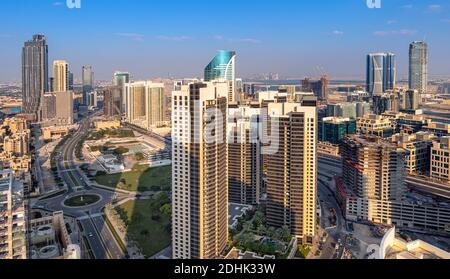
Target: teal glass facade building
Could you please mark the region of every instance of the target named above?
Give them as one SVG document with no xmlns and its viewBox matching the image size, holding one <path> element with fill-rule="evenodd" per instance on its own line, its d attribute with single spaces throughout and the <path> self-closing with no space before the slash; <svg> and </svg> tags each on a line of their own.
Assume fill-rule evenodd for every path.
<svg viewBox="0 0 450 279">
<path fill-rule="evenodd" d="M 233 102 L 237 101 L 235 89 L 235 83 L 236 77 L 235 72 L 236 52 L 232 51 L 219 51 L 217 55 L 213 59 L 206 67 L 204 73 L 204 79 L 206 82 L 219 79 L 230 81 L 230 86 L 228 96 L 228 101 Z"/>
</svg>

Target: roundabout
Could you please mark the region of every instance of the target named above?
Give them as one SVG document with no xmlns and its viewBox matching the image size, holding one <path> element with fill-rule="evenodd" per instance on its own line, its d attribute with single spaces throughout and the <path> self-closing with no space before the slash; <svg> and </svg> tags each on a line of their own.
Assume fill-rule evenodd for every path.
<svg viewBox="0 0 450 279">
<path fill-rule="evenodd" d="M 82 195 L 78 195 L 68 198 L 63 202 L 64 206 L 71 207 L 84 207 L 89 206 L 95 204 L 101 200 L 102 199 L 100 195 L 94 194 L 84 194 Z"/>
</svg>

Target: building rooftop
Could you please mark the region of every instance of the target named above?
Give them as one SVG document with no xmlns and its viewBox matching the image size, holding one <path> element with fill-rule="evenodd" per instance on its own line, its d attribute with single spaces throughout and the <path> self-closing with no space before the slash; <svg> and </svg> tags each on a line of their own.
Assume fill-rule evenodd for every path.
<svg viewBox="0 0 450 279">
<path fill-rule="evenodd" d="M 386 233 L 381 242 L 377 257 L 379 259 L 450 259 L 450 253 L 447 252 L 422 240 L 417 240 L 408 242 L 400 238 L 396 238 L 396 229 L 397 228 L 393 227 Z"/>
</svg>

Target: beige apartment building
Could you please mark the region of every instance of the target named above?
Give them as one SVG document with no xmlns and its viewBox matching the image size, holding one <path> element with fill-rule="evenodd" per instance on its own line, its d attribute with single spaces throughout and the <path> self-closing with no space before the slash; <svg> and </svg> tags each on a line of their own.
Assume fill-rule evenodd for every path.
<svg viewBox="0 0 450 279">
<path fill-rule="evenodd" d="M 268 112 L 272 133 L 271 137 L 272 143 L 268 149 L 271 153 L 263 156 L 267 156 L 267 202 L 266 213 L 267 225 L 279 228 L 285 226 L 289 228 L 292 235 L 300 239 L 305 243 L 312 243 L 316 232 L 317 167 L 316 147 L 317 117 L 316 107 L 302 106 L 298 103 L 268 103 Z"/>
<path fill-rule="evenodd" d="M 55 60 L 53 63 L 53 91 L 56 92 L 64 92 L 69 91 L 69 67 L 67 62 L 63 60 Z"/>
<path fill-rule="evenodd" d="M 361 134 L 368 135 L 373 135 L 381 137 L 390 137 L 394 134 L 395 128 L 395 122 L 390 119 L 379 115 L 371 114 L 370 115 L 366 115 L 357 119 L 357 132 Z"/>
<path fill-rule="evenodd" d="M 443 137 L 439 140 L 433 141 L 431 149 L 431 156 L 430 171 L 431 177 L 450 182 L 450 137 Z"/>
<path fill-rule="evenodd" d="M 29 153 L 29 140 L 30 132 L 28 131 L 23 131 L 10 135 L 12 136 L 6 136 L 4 139 L 3 146 L 4 152 L 5 152 L 12 155 L 19 156 L 23 156 Z"/>
<path fill-rule="evenodd" d="M 43 121 L 50 125 L 70 125 L 74 123 L 74 115 L 73 111 L 74 101 L 74 95 L 72 91 L 63 91 L 61 92 L 53 92 L 44 94 L 44 100 L 42 110 L 42 117 Z"/>
<path fill-rule="evenodd" d="M 395 134 L 392 138 L 392 142 L 396 143 L 398 147 L 406 150 L 406 164 L 405 166 L 409 174 L 421 174 L 423 175 L 429 173 L 430 161 L 430 150 L 432 143 L 435 138 L 434 134 L 426 132 L 417 132 L 419 133 L 411 134 L 403 133 Z"/>
<path fill-rule="evenodd" d="M 166 102 L 164 92 L 164 84 L 160 83 L 154 83 L 150 81 L 141 81 L 137 82 L 128 83 L 125 85 L 126 101 L 126 121 L 129 123 L 140 127 L 149 130 L 153 128 L 161 127 L 167 124 L 165 118 Z"/>
<path fill-rule="evenodd" d="M 172 92 L 172 203 L 173 207 L 172 218 L 172 239 L 173 259 L 214 259 L 222 256 L 228 240 L 228 195 L 227 144 L 226 140 L 227 132 L 227 100 L 229 83 L 212 81 L 204 83 L 200 82 L 181 86 L 180 90 Z"/>
<path fill-rule="evenodd" d="M 229 190 L 229 201 L 233 203 L 253 205 L 259 204 L 260 194 L 261 194 L 262 172 L 261 141 L 259 137 L 260 125 L 261 105 L 258 103 L 249 103 L 244 105 L 229 105 L 228 134 L 229 139 L 228 144 L 228 164 Z"/>
</svg>

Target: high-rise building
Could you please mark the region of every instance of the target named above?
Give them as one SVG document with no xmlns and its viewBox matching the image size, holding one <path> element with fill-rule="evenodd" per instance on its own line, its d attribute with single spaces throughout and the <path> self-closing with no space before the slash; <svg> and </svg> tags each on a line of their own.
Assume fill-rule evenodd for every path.
<svg viewBox="0 0 450 279">
<path fill-rule="evenodd" d="M 120 72 L 118 71 L 114 73 L 113 78 L 113 85 L 119 89 L 119 95 L 121 99 L 121 111 L 125 113 L 126 107 L 126 90 L 125 85 L 130 82 L 130 77 L 131 77 L 130 73 L 126 72 Z"/>
<path fill-rule="evenodd" d="M 205 83 L 193 83 L 181 86 L 181 90 L 172 92 L 172 169 L 172 202 L 173 206 L 172 217 L 172 236 L 173 258 L 184 259 L 211 259 L 220 257 L 226 248 L 228 237 L 228 199 L 227 152 L 227 99 L 229 92 L 229 82 L 207 82 Z"/>
<path fill-rule="evenodd" d="M 63 60 L 55 60 L 53 63 L 53 88 L 52 88 L 54 92 L 64 92 L 69 90 L 69 67 L 67 62 Z"/>
<path fill-rule="evenodd" d="M 262 172 L 260 131 L 261 115 L 262 106 L 258 103 L 251 103 L 244 105 L 229 105 L 228 136 L 228 164 L 229 190 L 229 201 L 233 203 L 255 205 L 259 203 L 262 178 Z"/>
<path fill-rule="evenodd" d="M 428 77 L 428 46 L 426 42 L 422 41 L 415 41 L 410 44 L 409 49 L 409 88 L 414 89 L 419 91 L 419 94 L 423 94 L 427 93 Z"/>
<path fill-rule="evenodd" d="M 403 102 L 403 109 L 409 111 L 413 111 L 418 110 L 421 102 L 421 99 L 419 91 L 414 89 L 411 89 L 404 92 Z"/>
<path fill-rule="evenodd" d="M 236 58 L 236 52 L 232 51 L 220 51 L 206 67 L 204 71 L 204 78 L 205 82 L 220 79 L 224 79 L 231 82 L 229 84 L 228 102 L 231 103 L 239 101 L 236 90 L 236 74 L 235 70 Z"/>
<path fill-rule="evenodd" d="M 164 84 L 160 83 L 154 83 L 150 81 L 139 81 L 139 82 L 126 83 L 126 121 L 137 126 L 150 130 L 152 128 L 164 126 L 166 124 L 165 117 L 165 112 L 166 104 L 164 90 Z"/>
<path fill-rule="evenodd" d="M 69 125 L 73 124 L 74 120 L 73 113 L 74 106 L 73 91 L 64 91 L 62 92 L 56 92 L 46 93 L 43 99 L 44 99 L 42 107 L 42 115 L 43 121 L 47 122 L 54 125 Z"/>
<path fill-rule="evenodd" d="M 271 139 L 273 143 L 268 149 L 270 154 L 264 155 L 267 159 L 267 198 L 266 213 L 267 225 L 279 228 L 286 227 L 290 230 L 292 235 L 298 238 L 305 243 L 312 243 L 316 232 L 316 209 L 317 187 L 317 162 L 316 151 L 317 117 L 316 106 L 303 106 L 298 103 L 268 103 L 268 110 L 269 119 L 272 131 Z"/>
<path fill-rule="evenodd" d="M 69 91 L 73 91 L 74 89 L 74 77 L 73 73 L 69 71 L 68 80 L 68 89 Z"/>
<path fill-rule="evenodd" d="M 393 90 L 395 86 L 396 82 L 396 72 L 395 55 L 391 53 L 375 53 L 367 55 L 366 82 L 366 91 L 372 96 L 375 94 L 381 94 L 389 90 Z"/>
<path fill-rule="evenodd" d="M 405 168 L 405 151 L 394 144 L 383 140 L 375 136 L 351 135 L 342 141 L 341 150 L 343 161 L 343 182 L 357 197 L 378 200 L 402 200 L 404 194 L 406 190 L 405 179 L 406 175 Z"/>
<path fill-rule="evenodd" d="M 32 40 L 25 42 L 22 52 L 22 113 L 35 115 L 36 121 L 40 118 L 38 113 L 41 105 L 41 97 L 49 88 L 48 63 L 48 48 L 45 36 L 43 35 L 34 35 Z"/>
<path fill-rule="evenodd" d="M 0 259 L 27 259 L 27 253 L 26 237 L 27 227 L 27 214 L 26 210 L 27 206 L 25 201 L 23 184 L 19 181 L 14 179 L 13 172 L 10 170 L 0 170 Z"/>
<path fill-rule="evenodd" d="M 328 95 L 329 91 L 329 82 L 328 77 L 324 76 L 319 79 L 319 80 L 315 81 L 311 81 L 308 77 L 302 81 L 302 90 L 306 92 L 313 91 L 315 96 L 317 96 L 319 100 L 327 100 Z"/>
<path fill-rule="evenodd" d="M 82 86 L 83 96 L 83 100 L 82 104 L 84 105 L 88 105 L 89 103 L 89 98 L 88 94 L 94 90 L 94 73 L 91 66 L 83 66 L 82 69 Z"/>
<path fill-rule="evenodd" d="M 108 117 L 120 116 L 122 111 L 122 106 L 121 91 L 122 89 L 117 86 L 110 86 L 112 87 L 107 87 L 104 91 L 104 105 L 103 107 L 105 116 Z"/>
<path fill-rule="evenodd" d="M 357 221 L 367 221 L 378 224 L 393 225 L 400 227 L 434 231 L 448 233 L 448 225 L 450 221 L 450 209 L 446 206 L 442 206 L 435 202 L 425 202 L 425 199 L 411 199 L 411 195 L 407 194 L 405 165 L 406 151 L 395 144 L 377 137 L 369 136 L 353 135 L 345 139 L 341 145 L 343 168 L 343 183 L 337 180 L 337 194 L 338 200 L 344 200 L 345 215 L 348 220 Z"/>
</svg>

